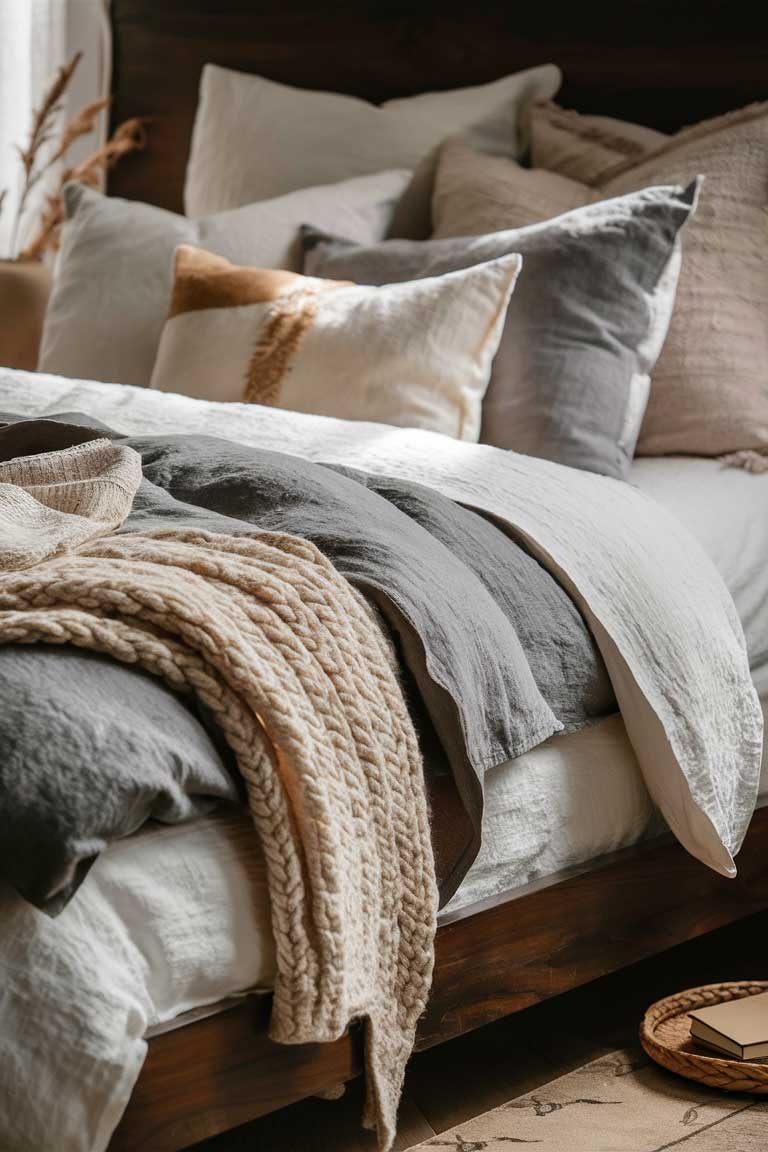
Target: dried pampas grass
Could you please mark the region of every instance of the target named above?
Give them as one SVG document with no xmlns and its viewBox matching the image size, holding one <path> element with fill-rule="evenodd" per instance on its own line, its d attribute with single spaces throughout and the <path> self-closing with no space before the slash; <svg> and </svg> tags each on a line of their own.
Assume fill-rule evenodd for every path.
<svg viewBox="0 0 768 1152">
<path fill-rule="evenodd" d="M 79 138 L 92 132 L 95 128 L 98 116 L 110 103 L 109 98 L 93 102 L 88 105 L 64 128 L 59 143 L 47 162 L 47 168 L 50 169 L 64 157 L 72 144 Z"/>
<path fill-rule="evenodd" d="M 28 144 L 18 149 L 23 171 L 22 188 L 11 234 L 10 256 L 22 259 L 41 259 L 46 250 L 58 247 L 60 227 L 63 219 L 62 190 L 66 183 L 73 180 L 97 186 L 103 173 L 112 167 L 125 155 L 143 149 L 146 144 L 146 136 L 141 119 L 131 119 L 119 125 L 107 142 L 79 164 L 63 168 L 54 192 L 46 196 L 38 227 L 33 238 L 22 251 L 18 251 L 22 221 L 28 209 L 30 193 L 38 183 L 64 161 L 73 143 L 94 130 L 98 117 L 109 105 L 109 99 L 98 100 L 87 105 L 66 125 L 56 139 L 56 120 L 62 109 L 62 100 L 83 54 L 78 51 L 68 63 L 60 68 L 34 115 Z M 7 190 L 0 190 L 0 213 L 5 199 Z"/>
<path fill-rule="evenodd" d="M 56 191 L 46 197 L 46 205 L 42 213 L 39 227 L 33 239 L 20 254 L 22 259 L 40 259 L 48 249 L 58 250 L 60 231 L 64 216 L 62 191 L 65 184 L 72 181 L 98 186 L 101 175 L 129 153 L 141 150 L 146 146 L 146 134 L 141 119 L 133 118 L 120 124 L 106 143 L 77 166 L 62 170 Z"/>
</svg>

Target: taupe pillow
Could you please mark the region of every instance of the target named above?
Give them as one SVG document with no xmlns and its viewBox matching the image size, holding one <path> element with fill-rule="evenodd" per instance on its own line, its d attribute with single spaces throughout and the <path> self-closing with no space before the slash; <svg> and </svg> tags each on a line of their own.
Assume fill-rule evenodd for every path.
<svg viewBox="0 0 768 1152">
<path fill-rule="evenodd" d="M 679 263 L 678 233 L 694 208 L 697 186 L 656 188 L 573 212 L 545 225 L 476 236 L 455 236 L 456 231 L 473 232 L 478 218 L 489 228 L 499 227 L 504 215 L 503 180 L 493 179 L 492 195 L 485 200 L 487 174 L 516 169 L 509 161 L 480 155 L 458 141 L 445 148 L 438 170 L 436 199 L 448 237 L 424 242 L 393 240 L 365 248 L 305 227 L 305 271 L 312 275 L 374 285 L 437 276 L 512 253 L 522 253 L 523 268 L 507 312 L 505 328 L 483 408 L 481 441 L 623 479 L 627 474 L 647 396 L 650 371 L 667 331 Z M 471 205 L 477 216 L 450 218 L 451 188 L 462 205 Z"/>
<path fill-rule="evenodd" d="M 505 229 L 525 227 L 582 207 L 600 198 L 583 184 L 547 171 L 524 168 L 505 159 L 481 154 L 457 137 L 442 149 L 432 202 L 433 237 L 477 235 Z"/>
<path fill-rule="evenodd" d="M 552 101 L 537 101 L 535 110 L 536 128 L 536 155 L 532 159 L 536 167 L 546 169 L 586 184 L 597 184 L 620 166 L 638 161 L 666 144 L 671 137 L 654 129 L 608 117 L 582 115 L 574 111 L 560 107 Z"/>
<path fill-rule="evenodd" d="M 699 208 L 685 238 L 683 266 L 669 335 L 653 375 L 651 393 L 637 452 L 648 455 L 679 453 L 718 455 L 748 449 L 768 451 L 768 102 L 695 125 L 669 137 L 617 121 L 578 116 L 548 104 L 535 107 L 532 118 L 532 159 L 538 170 L 529 183 L 529 222 L 543 218 L 539 198 L 548 176 L 552 176 L 552 193 L 561 196 L 567 179 L 568 194 L 576 197 L 580 186 L 585 200 L 622 194 L 652 183 L 687 182 L 700 173 L 705 176 Z"/>
</svg>

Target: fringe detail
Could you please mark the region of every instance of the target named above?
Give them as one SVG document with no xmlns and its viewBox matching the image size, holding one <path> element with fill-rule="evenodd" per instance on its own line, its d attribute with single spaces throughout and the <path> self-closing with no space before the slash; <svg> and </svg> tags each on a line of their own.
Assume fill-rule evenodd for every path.
<svg viewBox="0 0 768 1152">
<path fill-rule="evenodd" d="M 709 119 L 684 127 L 672 135 L 656 149 L 649 150 L 642 158 L 643 162 L 652 159 L 656 159 L 676 150 L 680 145 L 712 135 L 726 128 L 730 129 L 737 128 L 768 115 L 768 102 L 756 102 L 745 107 L 728 112 L 718 117 Z M 601 182 L 606 183 L 631 170 L 638 161 L 628 159 L 600 176 Z"/>
<path fill-rule="evenodd" d="M 583 140 L 595 143 L 608 150 L 618 153 L 622 158 L 622 166 L 628 158 L 634 161 L 645 158 L 651 151 L 647 143 L 629 138 L 617 129 L 612 130 L 608 125 L 595 124 L 592 118 L 572 109 L 562 107 L 552 100 L 536 100 L 533 105 L 536 111 L 544 114 L 552 126 L 567 131 Z M 668 134 L 659 132 L 658 137 L 662 138 Z"/>
<path fill-rule="evenodd" d="M 742 450 L 731 454 L 719 457 L 719 461 L 723 467 L 738 468 L 753 474 L 759 474 L 768 473 L 768 451 Z"/>
<path fill-rule="evenodd" d="M 330 1101 L 335 1101 L 340 1099 L 345 1095 L 346 1089 L 346 1084 L 343 1082 L 320 1091 L 314 1094 L 315 1098 Z"/>
</svg>

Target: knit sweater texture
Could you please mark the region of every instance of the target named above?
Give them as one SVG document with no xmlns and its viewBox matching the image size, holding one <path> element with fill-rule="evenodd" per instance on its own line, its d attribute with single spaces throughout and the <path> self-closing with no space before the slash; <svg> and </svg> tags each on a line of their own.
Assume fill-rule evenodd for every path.
<svg viewBox="0 0 768 1152">
<path fill-rule="evenodd" d="M 358 1018 L 366 1025 L 367 1123 L 377 1129 L 380 1150 L 392 1147 L 403 1075 L 432 978 L 437 900 L 422 763 L 414 730 L 400 686 L 392 647 L 367 604 L 311 543 L 280 532 L 233 537 L 206 532 L 168 529 L 143 535 L 110 535 L 126 517 L 141 478 L 141 459 L 130 449 L 99 440 L 75 448 L 0 464 L 0 643 L 75 644 L 145 668 L 180 692 L 195 693 L 214 716 L 237 759 L 267 864 L 277 961 L 270 1035 L 280 1043 L 334 1041 Z"/>
</svg>

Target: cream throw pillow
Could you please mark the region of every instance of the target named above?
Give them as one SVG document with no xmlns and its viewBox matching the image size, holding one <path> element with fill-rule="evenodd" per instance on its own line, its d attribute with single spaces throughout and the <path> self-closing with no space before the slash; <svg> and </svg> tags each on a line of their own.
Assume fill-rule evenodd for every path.
<svg viewBox="0 0 768 1152">
<path fill-rule="evenodd" d="M 444 276 L 379 287 L 366 287 L 265 269 L 237 267 L 220 257 L 184 244 L 177 250 L 171 310 L 162 336 L 150 387 L 216 401 L 249 401 L 303 412 L 431 430 L 464 440 L 478 441 L 481 406 L 521 258 L 511 255 Z"/>
<path fill-rule="evenodd" d="M 399 232 L 421 238 L 428 234 L 428 213 L 433 167 L 429 158 L 447 136 L 468 129 L 483 150 L 517 157 L 527 145 L 524 112 L 533 99 L 554 96 L 562 79 L 558 67 L 545 65 L 516 73 L 488 84 L 388 101 L 380 106 L 344 94 L 301 89 L 209 64 L 203 69 L 185 185 L 185 208 L 188 215 L 199 216 L 282 195 L 307 186 L 328 183 L 394 168 L 420 169 L 398 217 Z"/>
<path fill-rule="evenodd" d="M 752 106 L 665 137 L 631 125 L 568 114 L 550 104 L 535 107 L 532 116 L 533 172 L 521 174 L 514 223 L 527 211 L 528 224 L 545 218 L 554 200 L 583 198 L 582 202 L 617 196 L 654 184 L 686 183 L 699 174 L 705 174 L 697 213 L 686 230 L 677 297 L 667 341 L 652 376 L 652 388 L 636 451 L 646 455 L 682 453 L 712 456 L 747 450 L 768 451 L 768 103 Z M 545 174 L 540 166 L 557 169 Z"/>
</svg>

